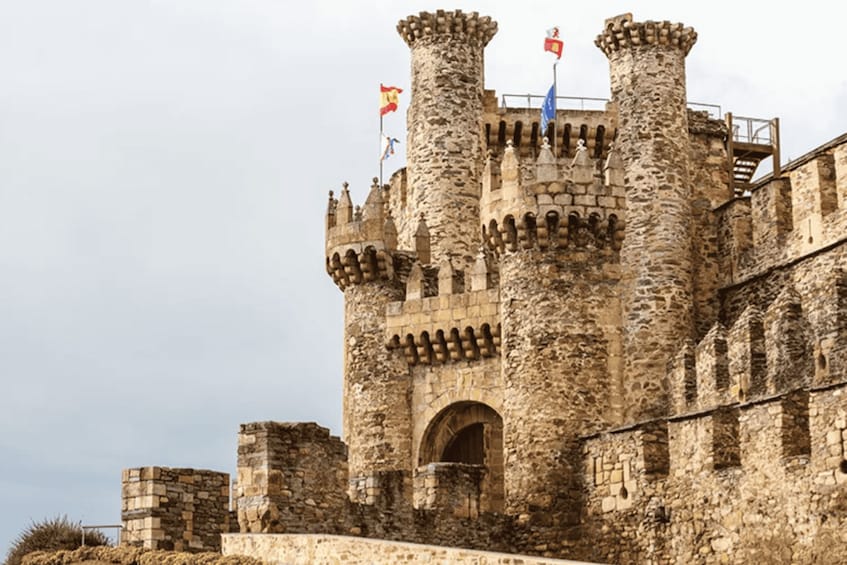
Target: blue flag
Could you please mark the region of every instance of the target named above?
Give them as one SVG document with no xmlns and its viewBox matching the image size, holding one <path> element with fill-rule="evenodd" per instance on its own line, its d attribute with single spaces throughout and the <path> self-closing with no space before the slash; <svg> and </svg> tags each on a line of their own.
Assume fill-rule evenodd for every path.
<svg viewBox="0 0 847 565">
<path fill-rule="evenodd" d="M 542 137 L 546 133 L 549 122 L 554 121 L 556 113 L 555 85 L 550 87 L 550 88 L 545 98 L 541 111 L 541 121 L 540 128 Z"/>
</svg>

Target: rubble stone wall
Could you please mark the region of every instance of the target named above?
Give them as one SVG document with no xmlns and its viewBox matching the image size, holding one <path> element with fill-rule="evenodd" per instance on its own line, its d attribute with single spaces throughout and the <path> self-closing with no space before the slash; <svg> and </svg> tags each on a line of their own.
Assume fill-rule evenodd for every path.
<svg viewBox="0 0 847 565">
<path fill-rule="evenodd" d="M 771 270 L 784 267 L 844 242 L 847 229 L 847 209 L 843 195 L 847 189 L 847 137 L 841 143 L 821 149 L 777 179 L 773 179 L 753 190 L 749 197 L 733 199 L 719 207 L 716 212 L 723 231 L 720 235 L 720 244 L 724 285 L 737 284 L 753 280 Z"/>
<path fill-rule="evenodd" d="M 649 445 L 661 447 L 655 428 L 661 421 L 588 439 L 585 446 L 587 498 L 584 538 L 590 541 L 579 554 L 584 559 L 618 563 L 798 563 L 839 563 L 840 556 L 828 553 L 843 542 L 841 531 L 847 521 L 844 504 L 847 499 L 847 465 L 845 461 L 847 387 L 844 383 L 824 389 L 800 390 L 782 396 L 667 420 L 666 466 L 656 465 L 651 473 L 644 454 Z M 599 541 L 614 538 L 614 543 Z"/>
<path fill-rule="evenodd" d="M 506 391 L 503 410 L 506 483 L 506 512 L 512 514 L 523 514 L 534 508 L 548 511 L 577 508 L 579 499 L 577 480 L 580 463 L 575 441 L 579 435 L 594 432 L 613 421 L 610 392 L 615 386 L 610 377 L 619 327 L 619 305 L 615 290 L 617 267 L 596 250 L 578 251 L 524 249 L 501 257 L 500 264 L 504 346 L 503 381 Z"/>
<path fill-rule="evenodd" d="M 724 141 L 727 132 L 725 125 L 700 112 L 689 111 L 690 167 L 692 228 L 692 261 L 694 269 L 693 287 L 695 328 L 697 339 L 702 338 L 718 318 L 720 306 L 717 293 L 720 282 L 720 266 L 715 216 L 713 209 L 722 204 L 730 197 L 729 178 L 727 163 L 728 158 Z"/>
<path fill-rule="evenodd" d="M 365 477 L 377 471 L 405 469 L 411 472 L 411 380 L 408 366 L 399 351 L 386 349 L 386 305 L 402 298 L 404 290 L 392 281 L 382 281 L 351 286 L 345 289 L 345 338 L 344 428 L 345 440 L 350 449 L 350 477 Z"/>
<path fill-rule="evenodd" d="M 338 510 L 345 507 L 348 475 L 346 446 L 336 437 L 330 435 L 328 430 L 312 423 L 289 424 L 273 422 L 258 422 L 242 425 L 239 433 L 237 482 L 234 489 L 234 500 L 240 532 L 263 532 L 280 533 L 289 531 L 314 532 L 332 530 L 332 524 L 343 519 Z"/>
</svg>

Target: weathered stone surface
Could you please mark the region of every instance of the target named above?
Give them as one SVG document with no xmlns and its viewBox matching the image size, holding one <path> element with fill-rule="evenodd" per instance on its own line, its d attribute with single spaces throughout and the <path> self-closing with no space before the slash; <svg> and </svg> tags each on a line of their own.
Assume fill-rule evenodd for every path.
<svg viewBox="0 0 847 565">
<path fill-rule="evenodd" d="M 229 475 L 221 472 L 183 468 L 143 467 L 122 470 L 122 502 L 121 515 L 123 526 L 122 543 L 148 549 L 159 549 L 191 552 L 220 551 L 220 535 L 230 531 L 229 512 Z"/>
<path fill-rule="evenodd" d="M 633 22 L 630 14 L 608 20 L 608 27 L 597 43 L 609 58 L 612 96 L 618 107 L 618 135 L 615 143 L 624 163 L 627 210 L 626 236 L 621 249 L 624 368 L 624 385 L 627 397 L 626 414 L 632 420 L 667 413 L 669 387 L 665 378 L 667 365 L 685 340 L 694 337 L 693 312 L 692 222 L 689 160 L 691 156 L 685 81 L 685 56 L 697 37 L 693 31 L 678 24 Z"/>
<path fill-rule="evenodd" d="M 461 565 L 591 565 L 578 561 L 531 557 L 485 551 L 406 543 L 390 542 L 341 536 L 301 535 L 297 536 L 285 535 L 264 536 L 248 535 L 229 535 L 224 537 L 224 554 L 245 554 L 262 559 L 269 563 L 285 563 L 295 565 L 327 565 L 342 563 L 353 565 L 379 563 L 447 563 Z"/>
</svg>

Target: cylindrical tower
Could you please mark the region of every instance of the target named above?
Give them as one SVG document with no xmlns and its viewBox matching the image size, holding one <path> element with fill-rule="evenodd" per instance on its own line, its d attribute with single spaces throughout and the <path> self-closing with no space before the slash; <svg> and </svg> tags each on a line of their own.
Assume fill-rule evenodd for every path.
<svg viewBox="0 0 847 565">
<path fill-rule="evenodd" d="M 622 157 L 625 171 L 627 234 L 621 250 L 624 371 L 624 389 L 627 421 L 666 414 L 668 404 L 667 363 L 686 339 L 693 337 L 690 185 L 689 180 L 689 140 L 684 59 L 698 37 L 692 29 L 667 22 L 634 23 L 629 13 L 607 20 L 605 29 L 595 42 L 609 58 L 612 99 L 618 109 L 618 132 L 615 144 Z"/>
<path fill-rule="evenodd" d="M 351 285 L 345 289 L 345 345 L 344 422 L 345 440 L 349 448 L 349 471 L 351 479 L 370 476 L 376 472 L 402 470 L 411 470 L 411 415 L 410 410 L 411 392 L 408 366 L 400 355 L 385 348 L 386 322 L 386 304 L 403 299 L 403 289 L 389 280 Z"/>
<path fill-rule="evenodd" d="M 618 189 L 592 173 L 598 166 L 581 147 L 567 177 L 543 180 L 526 187 L 519 184 L 521 169 L 512 146 L 505 149 L 501 173 L 505 185 L 498 190 L 523 196 L 482 209 L 485 238 L 499 259 L 500 307 L 501 321 L 506 513 L 552 519 L 551 525 L 575 523 L 580 516 L 583 464 L 578 438 L 604 429 L 617 420 L 614 407 L 618 392 L 620 350 L 619 253 L 624 223 L 623 199 L 612 196 Z M 536 180 L 555 160 L 550 148 L 544 144 L 536 164 Z"/>
<path fill-rule="evenodd" d="M 480 173 L 482 169 L 483 87 L 483 49 L 497 31 L 497 24 L 488 17 L 480 17 L 477 13 L 447 12 L 440 10 L 433 14 L 424 12 L 398 22 L 397 30 L 411 49 L 411 101 L 407 116 L 407 155 L 409 217 L 417 218 L 423 213 L 432 236 L 432 263 L 451 258 L 455 269 L 466 269 L 472 264 L 479 245 L 478 219 L 479 215 Z"/>
<path fill-rule="evenodd" d="M 389 302 L 404 300 L 404 287 L 394 270 L 396 231 L 390 218 L 385 216 L 382 190 L 375 179 L 363 208 L 355 213 L 346 184 L 339 199 L 335 201 L 331 192 L 327 217 L 327 239 L 326 248 L 327 270 L 344 293 L 345 302 L 344 367 L 344 438 L 349 448 L 349 476 L 358 485 L 360 480 L 385 471 L 411 471 L 411 383 L 408 367 L 401 355 L 386 348 L 386 308 Z"/>
<path fill-rule="evenodd" d="M 503 256 L 500 260 L 503 349 L 504 411 L 505 486 L 507 514 L 521 514 L 535 511 L 562 514 L 566 523 L 577 520 L 580 499 L 579 484 L 583 462 L 578 447 L 578 437 L 601 430 L 610 421 L 610 397 L 612 386 L 609 368 L 609 343 L 602 327 L 603 321 L 615 316 L 615 280 L 609 276 L 609 255 L 593 249 L 585 251 L 523 249 Z"/>
</svg>

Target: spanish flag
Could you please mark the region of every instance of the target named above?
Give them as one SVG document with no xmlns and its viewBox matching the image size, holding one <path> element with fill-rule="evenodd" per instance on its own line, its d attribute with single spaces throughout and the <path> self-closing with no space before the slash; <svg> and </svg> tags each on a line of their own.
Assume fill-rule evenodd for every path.
<svg viewBox="0 0 847 565">
<path fill-rule="evenodd" d="M 380 115 L 382 116 L 390 112 L 397 110 L 399 99 L 399 95 L 403 90 L 394 86 L 385 86 L 381 84 L 380 87 Z"/>
</svg>

